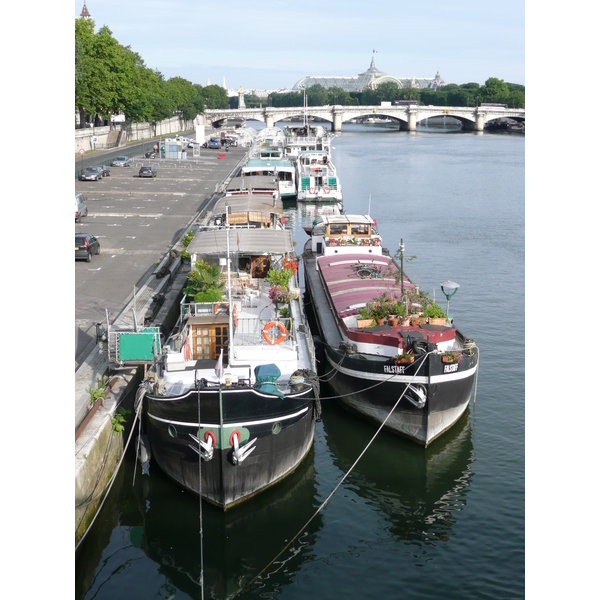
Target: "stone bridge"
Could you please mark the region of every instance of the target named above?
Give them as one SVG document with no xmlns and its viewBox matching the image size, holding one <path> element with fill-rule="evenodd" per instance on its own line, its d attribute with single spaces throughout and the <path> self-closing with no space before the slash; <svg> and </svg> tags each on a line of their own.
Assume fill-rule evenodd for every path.
<svg viewBox="0 0 600 600">
<path fill-rule="evenodd" d="M 318 117 L 331 122 L 333 131 L 341 131 L 342 123 L 358 117 L 387 117 L 399 122 L 399 129 L 405 131 L 415 131 L 417 124 L 429 118 L 443 116 L 451 117 L 460 121 L 464 130 L 483 131 L 486 122 L 500 118 L 508 118 L 521 122 L 525 121 L 525 109 L 514 109 L 492 106 L 466 107 L 405 105 L 401 106 L 335 106 L 306 107 L 306 117 Z M 266 108 L 217 109 L 208 109 L 198 117 L 199 123 L 208 126 L 227 118 L 252 119 L 264 122 L 267 127 L 273 127 L 276 122 L 304 115 L 304 109 L 300 107 Z"/>
</svg>

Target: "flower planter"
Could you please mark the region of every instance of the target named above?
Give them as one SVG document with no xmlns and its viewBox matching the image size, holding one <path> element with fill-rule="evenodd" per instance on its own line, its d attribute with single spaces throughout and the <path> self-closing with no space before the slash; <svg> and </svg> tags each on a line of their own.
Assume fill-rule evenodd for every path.
<svg viewBox="0 0 600 600">
<path fill-rule="evenodd" d="M 373 320 L 371 319 L 358 319 L 357 322 L 357 327 L 360 328 L 367 328 L 372 326 L 373 324 Z"/>
<path fill-rule="evenodd" d="M 397 327 L 399 322 L 398 317 L 393 316 L 389 316 L 388 319 L 388 324 L 393 327 Z"/>
<path fill-rule="evenodd" d="M 385 318 L 380 318 L 382 319 L 377 318 L 379 319 L 376 319 L 377 323 L 378 326 L 382 326 L 385 325 Z"/>
<path fill-rule="evenodd" d="M 407 356 L 409 357 L 405 357 L 398 359 L 396 359 L 396 364 L 409 364 L 414 362 L 414 356 Z"/>
<path fill-rule="evenodd" d="M 459 358 L 457 355 L 451 354 L 444 354 L 446 355 L 442 355 L 442 362 L 445 363 L 457 363 Z"/>
<path fill-rule="evenodd" d="M 410 319 L 408 318 L 403 318 L 400 323 L 402 327 L 403 326 L 409 326 L 410 324 Z"/>
<path fill-rule="evenodd" d="M 431 325 L 444 326 L 446 325 L 446 318 L 431 318 L 430 316 L 429 321 L 430 326 Z"/>
</svg>

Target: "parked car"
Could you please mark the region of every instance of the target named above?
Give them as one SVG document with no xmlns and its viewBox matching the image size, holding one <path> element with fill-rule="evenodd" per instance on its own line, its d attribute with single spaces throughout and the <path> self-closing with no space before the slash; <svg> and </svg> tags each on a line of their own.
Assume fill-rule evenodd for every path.
<svg viewBox="0 0 600 600">
<path fill-rule="evenodd" d="M 236 147 L 238 144 L 236 139 L 232 137 L 227 137 L 221 140 L 223 145 L 225 146 Z"/>
<path fill-rule="evenodd" d="M 75 221 L 81 223 L 81 218 L 88 215 L 87 198 L 81 193 L 75 193 Z"/>
<path fill-rule="evenodd" d="M 139 171 L 139 177 L 156 177 L 156 170 L 154 167 L 150 166 L 142 166 Z"/>
<path fill-rule="evenodd" d="M 131 163 L 131 159 L 125 156 L 117 156 L 112 160 L 111 165 L 111 166 L 118 167 L 130 167 Z"/>
<path fill-rule="evenodd" d="M 100 254 L 100 244 L 97 238 L 91 234 L 87 233 L 75 233 L 75 260 L 82 259 L 86 260 L 87 262 L 91 262 L 91 256 Z"/>
<path fill-rule="evenodd" d="M 97 169 L 99 168 L 93 167 L 88 167 L 83 170 L 78 179 L 82 181 L 90 180 L 95 181 L 99 181 L 102 177 L 102 172 Z"/>
<path fill-rule="evenodd" d="M 110 175 L 110 171 L 107 165 L 101 165 L 97 168 L 101 169 L 102 173 L 102 176 L 105 177 Z"/>
<path fill-rule="evenodd" d="M 216 149 L 220 149 L 221 147 L 221 140 L 218 138 L 212 138 L 212 136 L 209 140 L 208 144 L 208 148 Z"/>
</svg>

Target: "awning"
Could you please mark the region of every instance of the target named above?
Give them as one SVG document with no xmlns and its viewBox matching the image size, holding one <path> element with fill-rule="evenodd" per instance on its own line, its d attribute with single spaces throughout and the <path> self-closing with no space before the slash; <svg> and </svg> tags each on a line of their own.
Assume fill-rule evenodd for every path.
<svg viewBox="0 0 600 600">
<path fill-rule="evenodd" d="M 293 252 L 292 236 L 290 230 L 262 229 L 230 229 L 229 234 L 229 240 L 230 252 L 236 252 L 253 255 L 274 254 L 283 254 Z M 204 255 L 225 255 L 227 250 L 227 229 L 217 229 L 199 232 L 190 243 L 187 251 L 199 259 Z"/>
</svg>

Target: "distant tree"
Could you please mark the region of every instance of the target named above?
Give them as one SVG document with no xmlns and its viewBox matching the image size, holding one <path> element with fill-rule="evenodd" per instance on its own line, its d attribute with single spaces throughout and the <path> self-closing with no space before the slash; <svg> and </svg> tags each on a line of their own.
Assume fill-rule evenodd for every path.
<svg viewBox="0 0 600 600">
<path fill-rule="evenodd" d="M 210 85 L 203 88 L 203 92 L 206 108 L 211 109 L 219 109 L 228 108 L 229 104 L 226 90 L 222 87 L 218 85 Z"/>
<path fill-rule="evenodd" d="M 506 83 L 500 79 L 491 77 L 487 79 L 481 91 L 480 101 L 495 103 L 507 103 L 509 94 L 509 89 Z"/>
<path fill-rule="evenodd" d="M 327 89 L 320 84 L 316 84 L 306 89 L 307 106 L 322 106 L 328 103 L 328 96 Z"/>
</svg>

